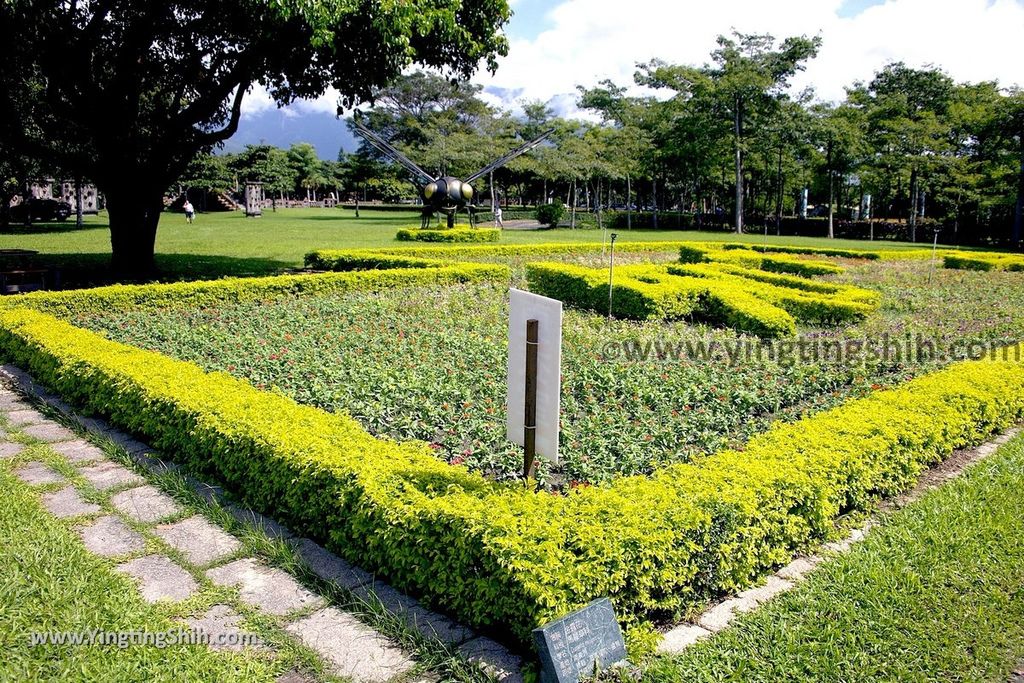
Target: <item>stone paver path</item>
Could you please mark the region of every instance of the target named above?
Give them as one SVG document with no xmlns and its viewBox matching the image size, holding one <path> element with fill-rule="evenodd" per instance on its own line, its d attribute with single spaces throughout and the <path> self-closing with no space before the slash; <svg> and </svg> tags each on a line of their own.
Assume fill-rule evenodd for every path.
<svg viewBox="0 0 1024 683">
<path fill-rule="evenodd" d="M 59 491 L 43 494 L 42 499 L 43 505 L 54 515 L 61 518 L 66 518 L 94 514 L 101 511 L 100 505 L 86 502 L 74 487 L 69 486 Z"/>
<path fill-rule="evenodd" d="M 83 463 L 105 459 L 103 451 L 99 448 L 81 439 L 55 443 L 51 447 L 53 450 L 62 455 L 68 460 L 73 463 Z"/>
<path fill-rule="evenodd" d="M 179 551 L 194 565 L 205 566 L 234 554 L 242 546 L 238 540 L 198 515 L 173 524 L 157 526 L 154 532 L 169 545 Z"/>
<path fill-rule="evenodd" d="M 196 592 L 198 585 L 192 576 L 166 556 L 151 555 L 130 561 L 118 566 L 118 570 L 138 580 L 143 598 L 151 603 L 161 600 L 181 601 L 188 598 Z"/>
<path fill-rule="evenodd" d="M 331 674 L 373 683 L 381 683 L 412 668 L 413 662 L 388 640 L 349 614 L 329 606 L 291 624 L 286 629 L 291 633 L 297 635 L 304 644 L 323 654 L 332 666 Z"/>
<path fill-rule="evenodd" d="M 65 481 L 64 477 L 47 466 L 38 462 L 30 462 L 15 471 L 15 475 L 25 483 L 33 485 L 42 485 L 54 483 L 61 483 Z"/>
<path fill-rule="evenodd" d="M 70 482 L 46 463 L 35 459 L 15 460 L 14 474 L 32 486 L 66 484 L 63 488 L 41 492 L 41 502 L 55 517 L 69 519 L 90 553 L 122 560 L 115 569 L 135 581 L 143 598 L 149 602 L 185 600 L 202 592 L 202 576 L 216 586 L 235 587 L 240 602 L 277 620 L 286 633 L 324 658 L 326 673 L 364 683 L 439 681 L 430 673 L 411 675 L 416 662 L 394 641 L 300 584 L 291 574 L 250 557 L 235 559 L 243 547 L 240 541 L 199 514 L 180 519 L 185 508 L 134 471 L 109 459 L 102 449 L 31 407 L 27 402 L 0 386 L 0 413 L 11 424 L 10 430 L 46 444 L 35 444 L 32 449 L 47 448 L 75 468 L 79 476 Z M 224 491 L 186 476 L 186 481 L 201 498 L 223 504 L 234 518 L 263 531 L 269 537 L 286 541 L 317 577 L 352 592 L 357 599 L 382 607 L 427 637 L 458 647 L 465 657 L 506 683 L 521 682 L 521 660 L 502 646 L 426 608 L 310 540 L 296 537 L 276 521 L 225 501 Z M 211 648 L 241 650 L 242 616 L 228 604 L 215 604 L 203 613 L 181 620 L 186 627 L 211 635 Z M 140 469 L 158 473 L 177 469 L 144 444 L 113 430 L 102 420 L 73 417 L 81 427 L 109 439 L 127 451 Z M 11 436 L 0 429 L 0 459 L 24 458 L 25 445 L 6 440 Z M 179 553 L 183 564 L 160 552 L 147 554 L 147 538 L 158 540 Z M 278 683 L 315 683 L 316 678 L 304 671 L 292 671 L 278 678 Z M 82 481 L 106 501 L 102 504 L 86 500 L 76 486 Z M 0 373 L 30 387 L 35 385 L 7 365 Z M 68 408 L 42 392 L 36 395 L 52 407 Z M 220 633 L 227 637 L 226 642 L 214 642 Z M 254 647 L 265 650 L 270 647 L 259 643 Z"/>
<path fill-rule="evenodd" d="M 24 434 L 38 440 L 51 443 L 74 440 L 75 435 L 72 431 L 60 425 L 50 422 L 45 422 L 40 424 L 28 426 L 21 430 Z"/>
<path fill-rule="evenodd" d="M 152 486 L 147 485 L 126 490 L 111 497 L 110 501 L 112 506 L 127 517 L 137 522 L 146 523 L 153 523 L 180 513 L 181 509 L 173 500 Z"/>
<path fill-rule="evenodd" d="M 145 539 L 138 533 L 129 528 L 120 518 L 113 516 L 106 516 L 98 519 L 90 525 L 80 527 L 79 532 L 84 544 L 89 551 L 102 556 L 111 557 L 126 555 L 140 551 L 145 547 Z"/>
<path fill-rule="evenodd" d="M 125 467 L 109 461 L 79 468 L 79 473 L 96 488 L 102 491 L 122 486 L 143 484 L 146 480 Z"/>
<path fill-rule="evenodd" d="M 321 599 L 303 587 L 290 575 L 282 570 L 261 565 L 253 558 L 244 558 L 207 571 L 206 575 L 215 585 L 239 587 L 240 600 L 270 614 L 283 615 L 320 604 Z"/>
</svg>

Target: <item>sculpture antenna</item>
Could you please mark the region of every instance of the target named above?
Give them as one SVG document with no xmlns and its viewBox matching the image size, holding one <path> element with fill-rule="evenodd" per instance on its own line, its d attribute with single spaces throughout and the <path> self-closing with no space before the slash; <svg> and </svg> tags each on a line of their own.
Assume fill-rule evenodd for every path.
<svg viewBox="0 0 1024 683">
<path fill-rule="evenodd" d="M 466 178 L 463 182 L 471 183 L 477 179 L 506 164 L 515 158 L 534 148 L 541 142 L 553 133 L 555 129 L 549 129 L 533 140 L 528 142 L 513 150 Z"/>
<path fill-rule="evenodd" d="M 353 118 L 353 125 L 356 131 L 362 135 L 373 147 L 398 163 L 419 179 L 422 184 L 433 182 L 435 178 L 422 169 L 389 143 L 384 140 L 358 121 Z"/>
</svg>

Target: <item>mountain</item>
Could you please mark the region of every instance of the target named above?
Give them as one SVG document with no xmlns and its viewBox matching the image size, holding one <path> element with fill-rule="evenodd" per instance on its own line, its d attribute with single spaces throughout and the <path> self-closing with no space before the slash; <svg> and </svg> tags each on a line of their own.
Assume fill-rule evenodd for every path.
<svg viewBox="0 0 1024 683">
<path fill-rule="evenodd" d="M 286 148 L 297 142 L 309 142 L 315 147 L 320 158 L 326 160 L 336 160 L 340 147 L 351 153 L 357 149 L 358 143 L 348 130 L 344 120 L 329 113 L 291 107 L 283 109 L 271 108 L 243 116 L 237 132 L 224 144 L 224 151 L 231 152 L 239 151 L 249 144 L 268 144 Z"/>
</svg>

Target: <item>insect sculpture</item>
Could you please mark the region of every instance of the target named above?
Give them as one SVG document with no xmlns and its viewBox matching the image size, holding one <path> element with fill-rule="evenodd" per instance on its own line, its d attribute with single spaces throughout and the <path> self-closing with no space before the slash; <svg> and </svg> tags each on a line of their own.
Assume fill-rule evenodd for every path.
<svg viewBox="0 0 1024 683">
<path fill-rule="evenodd" d="M 454 227 L 456 214 L 460 211 L 467 211 L 471 227 L 475 224 L 475 214 L 478 209 L 473 203 L 475 192 L 472 183 L 476 180 L 503 166 L 512 160 L 536 147 L 552 133 L 554 129 L 549 129 L 535 139 L 523 144 L 464 179 L 447 176 L 434 177 L 422 169 L 397 149 L 357 120 L 353 120 L 354 129 L 380 152 L 400 165 L 413 176 L 420 187 L 423 209 L 421 227 L 426 228 L 430 226 L 436 214 L 445 214 L 448 228 Z"/>
</svg>

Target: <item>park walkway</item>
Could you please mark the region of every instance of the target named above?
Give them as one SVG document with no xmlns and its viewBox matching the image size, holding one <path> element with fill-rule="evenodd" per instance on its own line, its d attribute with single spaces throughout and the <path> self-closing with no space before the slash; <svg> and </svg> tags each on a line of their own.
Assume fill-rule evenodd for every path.
<svg viewBox="0 0 1024 683">
<path fill-rule="evenodd" d="M 207 589 L 236 591 L 239 608 L 219 603 L 184 621 L 188 626 L 239 649 L 247 641 L 242 622 L 256 614 L 323 659 L 323 670 L 330 676 L 365 683 L 488 679 L 510 682 L 521 680 L 521 660 L 505 647 L 433 611 L 306 538 L 297 538 L 279 523 L 233 503 L 220 488 L 195 479 L 148 447 L 99 420 L 77 417 L 63 402 L 42 390 L 21 370 L 6 366 L 0 388 L 0 415 L 8 425 L 0 437 L 0 459 L 9 460 L 16 478 L 39 491 L 42 504 L 50 513 L 71 525 L 88 551 L 116 562 L 116 570 L 135 581 L 144 600 L 180 602 L 192 599 Z M 250 550 L 275 541 L 285 544 L 303 570 L 291 574 Z M 202 501 L 198 506 L 184 503 L 163 489 L 173 490 L 177 481 Z M 297 683 L 317 680 L 308 672 L 292 671 L 279 678 L 280 683 Z M 41 443 L 50 448 L 47 457 L 24 457 L 23 452 Z M 435 668 L 416 660 L 459 662 Z M 234 534 L 218 523 L 218 514 L 229 521 Z M 68 467 L 53 465 L 53 456 Z M 43 411 L 61 416 L 60 420 L 48 417 Z"/>
</svg>

